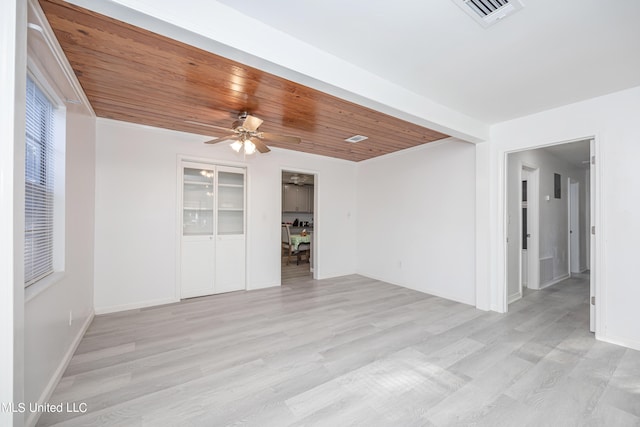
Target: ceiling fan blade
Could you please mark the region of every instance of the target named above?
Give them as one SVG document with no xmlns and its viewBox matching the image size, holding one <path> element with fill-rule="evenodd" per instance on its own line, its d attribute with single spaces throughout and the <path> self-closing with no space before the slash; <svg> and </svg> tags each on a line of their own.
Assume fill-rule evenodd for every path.
<svg viewBox="0 0 640 427">
<path fill-rule="evenodd" d="M 257 138 L 250 138 L 250 141 L 253 142 L 256 147 L 257 150 L 261 153 L 265 153 L 270 152 L 270 148 Z"/>
<path fill-rule="evenodd" d="M 281 135 L 270 133 L 265 132 L 261 132 L 259 136 L 264 139 L 270 141 L 288 143 L 293 144 L 297 144 L 302 142 L 301 138 L 297 137 Z"/>
<path fill-rule="evenodd" d="M 222 137 L 218 137 L 215 139 L 208 141 L 204 142 L 207 144 L 213 144 L 229 140 L 233 139 L 237 139 L 237 136 L 234 134 L 230 135 L 227 135 Z"/>
<path fill-rule="evenodd" d="M 244 121 L 242 126 L 246 129 L 250 131 L 255 131 L 263 122 L 264 121 L 256 117 L 249 115 L 248 114 L 246 118 Z"/>
<path fill-rule="evenodd" d="M 233 132 L 234 130 L 226 127 L 222 127 L 214 125 L 202 123 L 200 122 L 190 121 L 188 120 L 184 122 L 187 123 L 196 125 L 203 126 L 216 129 Z"/>
</svg>

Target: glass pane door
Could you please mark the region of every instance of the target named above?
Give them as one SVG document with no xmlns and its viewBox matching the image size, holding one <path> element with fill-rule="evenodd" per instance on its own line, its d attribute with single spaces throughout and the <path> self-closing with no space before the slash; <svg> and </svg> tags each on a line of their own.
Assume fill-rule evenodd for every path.
<svg viewBox="0 0 640 427">
<path fill-rule="evenodd" d="M 218 235 L 239 235 L 244 234 L 244 191 L 245 177 L 244 172 L 240 172 L 218 171 L 218 201 L 217 205 L 218 219 Z"/>
<path fill-rule="evenodd" d="M 187 236 L 198 235 L 213 235 L 214 227 L 213 217 L 214 197 L 214 178 L 215 174 L 212 169 L 205 169 L 185 167 L 183 177 L 183 235 Z"/>
</svg>

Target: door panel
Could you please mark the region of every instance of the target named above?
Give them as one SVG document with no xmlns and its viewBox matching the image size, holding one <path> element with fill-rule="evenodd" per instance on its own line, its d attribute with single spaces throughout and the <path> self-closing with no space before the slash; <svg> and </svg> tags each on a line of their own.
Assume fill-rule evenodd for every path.
<svg viewBox="0 0 640 427">
<path fill-rule="evenodd" d="M 245 240 L 243 235 L 238 235 L 234 236 L 217 236 L 215 283 L 215 294 L 241 290 L 245 290 Z"/>
<path fill-rule="evenodd" d="M 180 251 L 180 298 L 187 298 L 245 289 L 245 249 L 246 207 L 245 170 L 237 167 L 229 167 L 184 161 L 181 168 L 182 192 Z"/>
<path fill-rule="evenodd" d="M 181 290 L 181 298 L 209 295 L 214 293 L 215 261 L 215 242 L 212 236 L 205 236 L 203 237 L 190 237 L 182 241 L 182 256 L 181 271 L 182 275 Z"/>
</svg>

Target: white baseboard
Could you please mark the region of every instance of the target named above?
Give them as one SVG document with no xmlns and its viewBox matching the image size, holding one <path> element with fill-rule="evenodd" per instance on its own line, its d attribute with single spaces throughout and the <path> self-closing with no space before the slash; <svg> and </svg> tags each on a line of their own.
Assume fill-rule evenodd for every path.
<svg viewBox="0 0 640 427">
<path fill-rule="evenodd" d="M 317 280 L 331 279 L 334 278 L 345 276 L 353 275 L 358 273 L 354 271 L 336 271 L 327 273 L 323 272 L 318 272 L 318 275 Z M 375 279 L 378 280 L 380 279 Z"/>
<path fill-rule="evenodd" d="M 420 289 L 402 284 L 397 283 L 387 278 L 379 277 L 367 274 L 359 273 L 354 273 L 361 276 L 371 279 L 380 281 L 408 289 L 415 290 L 415 291 L 434 296 L 467 305 L 476 306 L 475 301 L 468 301 L 445 294 L 428 289 Z"/>
<path fill-rule="evenodd" d="M 38 404 L 43 404 L 49 401 L 49 400 L 71 360 L 77 348 L 94 318 L 95 313 L 92 311 L 80 329 L 51 378 L 47 384 L 38 400 Z M 25 422 L 25 426 L 30 427 L 35 426 L 42 412 L 30 412 Z"/>
<path fill-rule="evenodd" d="M 560 282 L 569 278 L 570 278 L 570 274 L 568 273 L 564 275 L 554 279 L 551 281 L 541 285 L 539 288 L 539 289 L 543 289 L 556 284 Z"/>
<path fill-rule="evenodd" d="M 605 342 L 617 345 L 635 350 L 640 351 L 640 342 L 621 337 L 609 336 L 603 336 L 596 333 L 596 339 Z"/>
<path fill-rule="evenodd" d="M 522 298 L 522 292 L 519 292 L 508 297 L 508 304 L 510 304 Z"/>
<path fill-rule="evenodd" d="M 119 305 L 114 306 L 100 307 L 95 307 L 95 314 L 97 315 L 106 314 L 130 310 L 175 303 L 181 300 L 177 298 L 173 297 L 172 298 L 168 298 L 146 301 L 139 302 Z"/>
<path fill-rule="evenodd" d="M 246 291 L 249 291 L 263 289 L 274 287 L 278 287 L 282 284 L 278 282 L 279 283 L 274 283 L 254 284 L 250 286 L 252 287 L 247 287 Z"/>
</svg>

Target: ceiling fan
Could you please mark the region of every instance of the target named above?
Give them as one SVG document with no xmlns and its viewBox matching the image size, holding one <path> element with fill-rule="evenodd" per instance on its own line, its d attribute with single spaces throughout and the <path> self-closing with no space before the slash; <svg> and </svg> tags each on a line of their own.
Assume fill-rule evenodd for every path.
<svg viewBox="0 0 640 427">
<path fill-rule="evenodd" d="M 232 124 L 231 128 L 227 128 L 193 121 L 185 121 L 188 123 L 226 131 L 232 134 L 224 136 L 210 141 L 206 141 L 207 144 L 212 144 L 228 140 L 235 140 L 230 146 L 237 152 L 244 148 L 244 154 L 253 154 L 256 150 L 262 153 L 270 152 L 269 148 L 262 140 L 269 141 L 296 144 L 301 142 L 301 138 L 270 133 L 261 131 L 258 129 L 264 121 L 245 112 L 239 114 L 238 119 Z"/>
<path fill-rule="evenodd" d="M 300 186 L 306 185 L 305 184 L 307 180 L 307 175 L 305 175 L 301 176 L 297 174 L 292 174 L 289 179 L 289 183 Z"/>
</svg>

